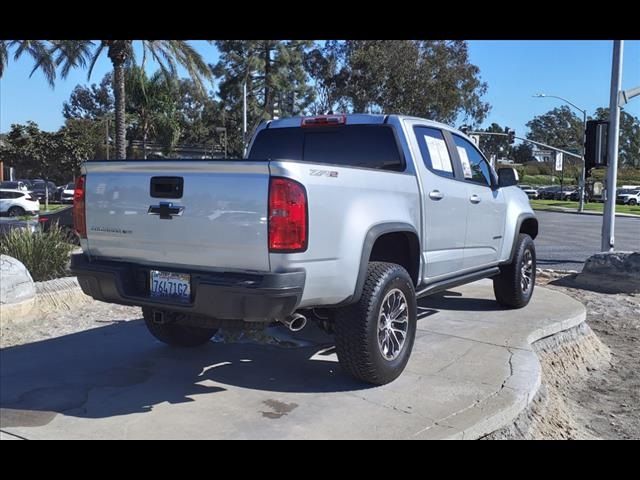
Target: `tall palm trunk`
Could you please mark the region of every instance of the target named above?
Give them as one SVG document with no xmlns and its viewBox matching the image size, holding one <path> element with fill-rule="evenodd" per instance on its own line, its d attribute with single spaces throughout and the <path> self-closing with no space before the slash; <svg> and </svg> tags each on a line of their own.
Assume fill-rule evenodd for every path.
<svg viewBox="0 0 640 480">
<path fill-rule="evenodd" d="M 114 68 L 113 83 L 113 87 L 115 102 L 116 142 L 116 159 L 126 159 L 126 132 L 125 109 L 125 73 L 126 47 L 121 40 L 112 40 L 109 46 L 108 55 L 112 62 Z"/>
</svg>

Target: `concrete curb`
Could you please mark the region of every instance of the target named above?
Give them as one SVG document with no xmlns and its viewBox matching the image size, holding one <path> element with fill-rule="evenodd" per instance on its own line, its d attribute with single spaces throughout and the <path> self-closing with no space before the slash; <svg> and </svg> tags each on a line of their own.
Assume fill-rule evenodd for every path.
<svg viewBox="0 0 640 480">
<path fill-rule="evenodd" d="M 604 214 L 599 212 L 594 212 L 588 211 L 578 212 L 572 209 L 565 209 L 561 207 L 557 207 L 541 208 L 531 207 L 537 211 L 547 211 L 559 213 L 566 213 L 580 215 L 596 215 L 601 216 Z M 623 213 L 616 213 L 616 217 L 621 217 L 640 218 L 640 215 Z"/>
<path fill-rule="evenodd" d="M 509 362 L 510 373 L 498 389 L 483 399 L 447 418 L 437 419 L 433 425 L 422 432 L 419 438 L 430 439 L 478 439 L 511 425 L 530 405 L 538 393 L 542 383 L 542 372 L 540 360 L 532 345 L 538 341 L 579 326 L 586 320 L 586 309 L 582 304 L 559 292 L 553 291 L 554 297 L 562 298 L 571 308 L 565 315 L 559 314 L 549 308 L 540 311 L 540 316 L 536 325 L 531 329 L 506 333 L 503 341 L 497 340 L 490 335 L 485 335 L 487 340 L 477 338 L 462 336 L 477 341 L 491 341 L 492 345 L 502 347 L 510 353 Z M 551 292 L 546 289 L 538 287 L 536 292 Z M 467 291 L 471 286 L 461 287 Z M 472 285 L 481 285 L 481 281 Z"/>
<path fill-rule="evenodd" d="M 79 306 L 89 303 L 92 299 L 84 294 L 79 285 L 76 277 L 65 277 L 42 282 L 35 282 L 36 292 L 36 296 L 33 298 L 18 304 L 2 304 L 0 319 L 3 323 L 25 323 L 33 321 L 38 315 L 53 312 L 59 310 L 71 310 Z"/>
</svg>

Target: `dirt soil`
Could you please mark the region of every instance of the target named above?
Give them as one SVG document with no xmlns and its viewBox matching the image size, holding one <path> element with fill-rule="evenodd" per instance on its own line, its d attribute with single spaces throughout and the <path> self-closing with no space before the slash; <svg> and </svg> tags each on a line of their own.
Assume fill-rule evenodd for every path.
<svg viewBox="0 0 640 480">
<path fill-rule="evenodd" d="M 565 421 L 559 421 L 561 432 L 564 426 L 571 425 L 563 435 L 551 434 L 551 438 L 640 439 L 640 346 L 640 294 L 620 294 L 602 293 L 579 288 L 574 275 L 550 274 L 539 276 L 537 283 L 566 294 L 583 303 L 587 310 L 587 325 L 597 335 L 597 339 L 590 337 L 588 332 L 578 332 L 578 350 L 587 348 L 584 358 L 572 363 L 579 368 L 568 368 L 562 363 L 568 361 L 567 352 L 576 352 L 576 337 L 568 342 L 562 342 L 560 353 L 557 348 L 547 348 L 546 355 L 543 344 L 539 352 L 541 359 L 546 390 L 547 407 L 558 410 Z M 598 345 L 598 339 L 610 350 L 610 361 L 606 359 L 606 354 Z M 554 416 L 548 410 L 547 415 Z"/>
</svg>

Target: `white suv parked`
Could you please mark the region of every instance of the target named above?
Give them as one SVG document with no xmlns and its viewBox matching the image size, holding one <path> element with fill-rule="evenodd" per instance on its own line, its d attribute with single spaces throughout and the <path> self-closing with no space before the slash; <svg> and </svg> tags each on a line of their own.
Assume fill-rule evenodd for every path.
<svg viewBox="0 0 640 480">
<path fill-rule="evenodd" d="M 630 190 L 626 190 L 622 189 L 624 190 L 619 191 L 616 199 L 616 203 L 621 204 L 625 204 L 634 206 L 640 204 L 640 189 Z"/>
<path fill-rule="evenodd" d="M 20 190 L 10 189 L 0 189 L 0 214 L 6 214 L 11 217 L 22 216 L 28 214 L 36 214 L 39 212 L 40 208 L 39 200 L 28 192 Z"/>
</svg>

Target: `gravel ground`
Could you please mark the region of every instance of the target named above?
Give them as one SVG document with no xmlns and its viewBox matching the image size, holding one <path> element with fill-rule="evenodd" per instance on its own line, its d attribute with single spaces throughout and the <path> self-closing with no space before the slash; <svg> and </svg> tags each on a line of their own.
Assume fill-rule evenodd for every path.
<svg viewBox="0 0 640 480">
<path fill-rule="evenodd" d="M 574 282 L 575 275 L 564 276 L 555 274 L 545 278 L 539 278 L 539 283 L 568 295 L 583 303 L 587 310 L 587 323 L 600 340 L 608 347 L 611 353 L 611 365 L 607 368 L 590 369 L 589 375 L 578 375 L 573 377 L 571 381 L 554 381 L 553 389 L 563 401 L 566 412 L 571 418 L 572 422 L 580 427 L 580 434 L 568 438 L 578 438 L 591 437 L 606 439 L 640 439 L 640 358 L 637 353 L 640 342 L 640 294 L 617 294 L 603 293 L 577 288 Z M 545 375 L 551 370 L 557 370 L 559 365 L 546 364 L 543 360 L 543 370 Z"/>
<path fill-rule="evenodd" d="M 50 338 L 57 337 L 104 326 L 111 323 L 133 320 L 142 318 L 141 308 L 116 305 L 90 300 L 89 302 L 73 310 L 65 309 L 47 312 L 39 316 L 37 322 L 32 319 L 28 319 L 15 324 L 10 322 L 0 324 L 0 348 L 5 348 L 15 345 L 40 341 Z"/>
</svg>

